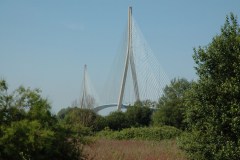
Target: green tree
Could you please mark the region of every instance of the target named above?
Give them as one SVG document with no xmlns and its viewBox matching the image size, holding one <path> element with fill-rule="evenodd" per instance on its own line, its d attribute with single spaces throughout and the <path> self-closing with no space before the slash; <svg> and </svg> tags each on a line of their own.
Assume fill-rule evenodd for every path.
<svg viewBox="0 0 240 160">
<path fill-rule="evenodd" d="M 69 107 L 65 108 L 62 108 L 57 114 L 57 118 L 60 118 L 58 119 L 63 120 L 65 117 L 73 108 Z"/>
<path fill-rule="evenodd" d="M 92 131 L 99 131 L 103 129 L 108 126 L 106 118 L 95 113 L 93 110 L 89 109 L 82 109 L 75 107 L 67 107 L 69 108 L 64 108 L 59 111 L 57 115 L 58 118 L 62 123 L 63 126 L 64 124 L 67 129 L 68 127 L 69 132 L 73 132 L 77 133 L 78 132 L 82 134 L 83 131 L 85 135 L 86 134 L 92 134 L 91 130 Z"/>
<path fill-rule="evenodd" d="M 92 110 L 88 109 L 82 109 L 75 107 L 73 108 L 69 108 L 65 111 L 67 111 L 64 117 L 65 118 L 61 120 L 61 124 L 68 132 L 71 136 L 77 137 L 82 139 L 82 143 L 83 141 L 85 144 L 84 137 L 84 136 L 88 136 L 93 134 L 93 132 L 92 132 L 95 128 L 95 122 L 97 118 L 97 114 Z"/>
<path fill-rule="evenodd" d="M 10 95 L 8 95 L 8 86 L 5 80 L 1 79 L 3 80 L 0 80 L 0 109 L 9 108 L 9 107 L 11 104 L 12 100 L 12 96 Z"/>
<path fill-rule="evenodd" d="M 0 79 L 0 159 L 17 159 L 21 160 L 28 159 L 34 159 L 38 160 L 44 159 L 49 160 L 56 159 L 60 160 L 71 159 L 83 159 L 81 144 L 81 140 L 72 136 L 67 133 L 67 130 L 59 125 L 55 116 L 52 115 L 50 111 L 51 107 L 48 101 L 40 95 L 40 90 L 37 89 L 33 90 L 29 88 L 20 87 L 12 93 L 8 94 L 8 89 L 6 81 Z"/>
<path fill-rule="evenodd" d="M 154 101 L 148 100 L 144 100 L 142 101 L 136 101 L 134 104 L 134 106 L 138 107 L 142 107 L 153 108 L 151 109 L 156 108 L 157 103 Z"/>
<path fill-rule="evenodd" d="M 151 112 L 150 106 L 151 108 L 151 104 L 150 102 L 148 106 L 147 104 L 149 103 L 139 102 L 135 102 L 137 103 L 133 105 L 135 106 L 129 106 L 126 112 L 125 113 L 126 117 L 128 121 L 129 126 L 133 127 L 148 126 L 150 124 L 151 120 L 152 110 Z M 149 102 L 148 100 L 147 102 Z"/>
<path fill-rule="evenodd" d="M 214 160 L 223 159 L 228 160 L 239 159 L 240 155 L 240 78 L 240 28 L 237 22 L 237 18 L 232 14 L 227 16 L 225 24 L 221 29 L 221 33 L 213 38 L 212 42 L 207 47 L 200 47 L 194 50 L 194 58 L 196 65 L 196 70 L 199 77 L 198 82 L 194 84 L 192 89 L 188 94 L 187 106 L 189 106 L 186 113 L 186 120 L 190 129 L 190 134 L 183 136 L 181 143 L 183 148 L 191 155 L 192 159 L 208 159 Z"/>
<path fill-rule="evenodd" d="M 23 119 L 25 116 L 25 112 L 21 107 L 21 109 L 16 107 L 14 104 L 14 101 L 13 94 L 9 94 L 8 91 L 8 86 L 6 81 L 4 80 L 0 80 L 0 125 L 8 125 L 13 121 L 17 121 Z"/>
<path fill-rule="evenodd" d="M 41 90 L 39 89 L 34 89 L 26 88 L 22 86 L 20 86 L 14 93 L 13 95 L 14 99 L 14 106 L 18 108 L 19 109 L 23 109 L 27 111 L 27 118 L 31 120 L 37 120 L 41 122 L 41 123 L 45 123 L 47 125 L 52 125 L 54 124 L 55 116 L 54 119 L 50 111 L 51 107 L 47 99 L 43 98 L 41 95 Z"/>
<path fill-rule="evenodd" d="M 159 103 L 157 105 L 157 109 L 154 113 L 152 117 L 154 126 L 155 125 L 167 125 L 174 126 L 178 128 L 184 129 L 185 127 L 183 120 L 184 119 L 185 105 L 184 106 L 185 93 L 191 86 L 191 82 L 189 82 L 185 79 L 184 78 L 178 79 L 174 78 L 169 85 L 165 87 L 163 96 L 159 99 Z"/>
<path fill-rule="evenodd" d="M 125 113 L 124 113 L 120 111 L 115 111 L 117 112 L 113 112 L 109 114 L 106 118 L 107 122 L 109 128 L 113 130 L 121 130 L 121 129 L 129 127 L 129 126 Z"/>
<path fill-rule="evenodd" d="M 59 133 L 59 129 L 55 130 L 51 128 L 47 128 L 40 123 L 39 121 L 35 120 L 32 121 L 28 120 L 23 120 L 19 121 L 13 122 L 12 121 L 11 126 L 1 126 L 2 134 L 0 137 L 0 148 L 1 150 L 0 155 L 0 159 L 17 159 L 21 160 L 28 159 L 34 159 L 38 160 L 47 159 L 55 160 L 72 159 L 77 159 L 75 160 L 81 159 L 81 148 L 79 148 L 80 144 L 76 144 L 76 142 L 67 140 L 67 138 L 63 131 Z"/>
<path fill-rule="evenodd" d="M 108 127 L 108 125 L 106 117 L 100 116 L 102 115 L 97 115 L 96 119 L 95 119 L 93 127 L 93 131 L 100 131 L 107 127 Z"/>
<path fill-rule="evenodd" d="M 72 108 L 66 115 L 64 119 L 65 122 L 69 124 L 73 124 L 71 125 L 77 124 L 87 127 L 92 127 L 97 116 L 97 114 L 92 110 L 88 109 Z"/>
</svg>

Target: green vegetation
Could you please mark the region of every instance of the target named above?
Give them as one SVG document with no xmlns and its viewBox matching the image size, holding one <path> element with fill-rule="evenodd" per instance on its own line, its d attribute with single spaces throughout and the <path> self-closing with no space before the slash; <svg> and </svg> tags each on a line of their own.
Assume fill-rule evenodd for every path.
<svg viewBox="0 0 240 160">
<path fill-rule="evenodd" d="M 151 122 L 151 118 L 152 112 L 150 108 L 148 108 L 152 106 L 151 105 L 150 101 L 146 101 L 144 102 L 136 102 L 135 105 L 128 108 L 125 114 L 129 125 L 131 127 L 138 127 L 149 126 L 150 122 Z M 149 102 L 149 104 L 147 103 Z"/>
<path fill-rule="evenodd" d="M 109 115 L 105 117 L 106 119 L 106 125 L 108 125 L 104 127 L 108 127 L 113 130 L 120 130 L 125 128 L 136 127 L 148 126 L 150 124 L 152 112 L 150 108 L 146 106 L 142 106 L 142 103 L 140 102 L 136 102 L 134 106 L 129 106 L 126 112 L 120 112 L 118 111 L 110 113 Z"/>
<path fill-rule="evenodd" d="M 107 125 L 110 129 L 115 130 L 120 130 L 124 128 L 127 128 L 128 126 L 128 122 L 126 118 L 125 113 L 118 111 L 114 112 L 113 112 L 109 114 L 106 118 Z"/>
<path fill-rule="evenodd" d="M 182 153 L 186 152 L 190 159 L 205 160 L 215 160 L 222 159 L 231 160 L 239 159 L 240 155 L 240 141 L 239 137 L 240 133 L 240 28 L 237 22 L 237 18 L 233 14 L 227 16 L 225 24 L 221 29 L 221 33 L 213 38 L 212 42 L 208 45 L 194 50 L 194 58 L 196 65 L 196 70 L 199 77 L 197 81 L 190 82 L 183 78 L 173 79 L 169 85 L 165 87 L 162 97 L 160 97 L 158 102 L 144 101 L 138 101 L 133 105 L 128 107 L 127 112 L 113 112 L 106 116 L 101 116 L 91 110 L 74 107 L 62 109 L 57 115 L 53 115 L 50 111 L 51 107 L 47 99 L 43 98 L 39 89 L 32 89 L 21 86 L 9 95 L 7 83 L 5 80 L 0 80 L 0 159 L 17 159 L 21 160 L 28 159 L 52 159 L 62 160 L 69 159 L 87 159 L 86 153 L 91 153 L 89 146 L 93 145 L 100 146 L 104 149 L 109 150 L 105 145 L 121 145 L 115 147 L 116 151 L 104 159 L 111 159 L 112 155 L 117 154 L 117 159 L 125 158 L 125 154 L 119 153 L 118 150 L 124 148 L 122 142 L 130 143 L 128 145 L 137 144 L 149 147 L 146 149 L 140 148 L 139 152 L 147 151 L 152 152 L 148 150 L 154 141 L 160 149 L 163 142 L 170 142 L 179 154 L 179 149 L 175 144 L 176 139 L 178 145 L 182 150 L 179 155 L 174 153 L 174 158 L 185 159 Z M 83 150 L 87 147 L 90 152 Z M 155 148 L 151 149 L 155 151 L 159 151 Z M 94 155 L 89 154 L 91 159 Z M 134 153 L 135 157 L 139 154 Z M 152 155 L 160 156 L 154 153 Z M 151 109 L 156 107 L 156 110 Z"/>
<path fill-rule="evenodd" d="M 69 159 L 84 159 L 84 156 L 82 154 L 82 148 L 78 139 L 73 137 L 70 133 L 69 135 L 67 130 L 60 126 L 55 116 L 51 115 L 50 110 L 50 106 L 47 99 L 42 98 L 38 89 L 32 90 L 29 88 L 20 87 L 11 94 L 8 94 L 8 89 L 7 84 L 5 80 L 0 80 L 0 159 L 34 159 L 39 160 L 46 159 L 56 159 L 60 160 Z"/>
<path fill-rule="evenodd" d="M 121 140 L 127 140 L 131 139 L 140 140 L 148 140 L 159 141 L 161 140 L 175 138 L 180 135 L 181 132 L 182 131 L 174 127 L 166 126 L 162 126 L 164 127 L 148 127 L 140 128 L 142 127 L 134 128 L 130 128 L 124 129 L 120 131 L 112 131 L 107 129 L 102 131 L 97 134 L 97 136 L 107 138 Z"/>
<path fill-rule="evenodd" d="M 92 130 L 97 114 L 91 110 L 87 109 L 85 109 L 75 108 L 77 107 L 69 109 L 64 118 L 65 119 L 60 120 L 61 125 L 68 128 L 69 131 L 74 135 L 78 137 L 81 136 L 88 136 L 92 135 Z"/>
<path fill-rule="evenodd" d="M 240 155 L 240 75 L 240 28 L 237 22 L 237 19 L 232 13 L 229 18 L 228 16 L 224 25 L 221 29 L 221 33 L 213 38 L 212 42 L 208 46 L 195 49 L 195 53 L 193 57 L 196 63 L 196 68 L 199 79 L 188 93 L 186 105 L 187 104 L 186 119 L 189 129 L 189 133 L 183 135 L 180 142 L 181 147 L 188 152 L 192 159 L 203 159 L 216 160 L 223 159 L 228 160 L 239 159 Z"/>
<path fill-rule="evenodd" d="M 186 98 L 185 94 L 187 90 L 191 88 L 191 83 L 187 81 L 188 80 L 181 78 L 183 79 L 173 79 L 170 84 L 170 85 L 165 87 L 163 96 L 159 99 L 159 101 L 158 106 L 157 104 L 158 109 L 153 115 L 152 120 L 153 118 L 153 123 L 155 126 L 168 125 L 176 127 L 180 129 L 185 129 L 185 123 L 183 122 L 184 118 L 184 114 L 186 107 L 184 103 Z"/>
</svg>

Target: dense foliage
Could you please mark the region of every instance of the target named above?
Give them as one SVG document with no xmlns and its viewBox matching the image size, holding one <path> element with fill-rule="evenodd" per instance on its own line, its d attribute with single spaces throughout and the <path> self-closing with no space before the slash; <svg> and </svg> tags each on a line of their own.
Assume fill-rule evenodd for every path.
<svg viewBox="0 0 240 160">
<path fill-rule="evenodd" d="M 182 148 L 186 150 L 193 159 L 207 159 L 211 160 L 228 159 L 239 159 L 240 155 L 240 78 L 240 28 L 237 22 L 237 19 L 232 13 L 229 18 L 228 16 L 224 25 L 221 29 L 221 33 L 213 38 L 212 42 L 208 46 L 195 49 L 194 59 L 196 63 L 196 68 L 199 79 L 193 86 L 191 91 L 189 91 L 188 96 L 187 106 L 189 106 L 186 113 L 186 120 L 189 126 L 190 133 L 183 136 L 181 140 Z"/>
<path fill-rule="evenodd" d="M 107 127 L 108 127 L 113 130 L 120 130 L 124 128 L 128 128 L 129 127 L 128 122 L 126 118 L 126 117 L 125 113 L 124 113 L 120 111 L 115 111 L 117 112 L 113 112 L 109 114 L 106 118 L 107 122 Z"/>
<path fill-rule="evenodd" d="M 143 127 L 133 128 L 127 128 L 120 131 L 104 130 L 100 132 L 97 134 L 99 137 L 103 137 L 112 139 L 125 140 L 131 139 L 142 140 L 148 140 L 159 141 L 165 139 L 169 139 L 174 138 L 180 135 L 181 131 L 178 129 L 174 127 L 168 126 L 165 126 L 161 127 L 148 127 L 141 128 Z"/>
<path fill-rule="evenodd" d="M 191 83 L 187 81 L 188 80 L 181 78 L 183 79 L 173 79 L 169 85 L 165 87 L 163 96 L 159 99 L 159 102 L 157 106 L 157 111 L 153 114 L 152 118 L 154 126 L 168 125 L 183 129 L 185 128 L 185 125 L 183 121 L 184 119 L 185 107 L 186 109 L 184 102 L 186 97 L 185 96 L 186 91 L 191 87 Z"/>
<path fill-rule="evenodd" d="M 66 130 L 58 125 L 56 117 L 51 114 L 50 110 L 50 106 L 47 99 L 42 98 L 38 89 L 32 90 L 29 88 L 20 87 L 11 94 L 8 94 L 8 89 L 7 84 L 5 80 L 0 80 L 0 159 L 34 159 L 38 160 L 47 159 L 52 160 L 56 159 L 60 160 L 69 159 L 83 159 L 82 151 L 80 143 L 77 138 L 73 138 L 68 134 Z"/>
<path fill-rule="evenodd" d="M 99 120 L 106 125 L 104 128 L 107 127 L 113 130 L 120 130 L 125 128 L 136 127 L 141 127 L 150 125 L 152 112 L 149 105 L 149 104 L 153 104 L 149 102 L 151 101 L 146 101 L 144 102 L 136 102 L 133 106 L 129 106 L 126 112 L 122 112 L 118 111 L 110 113 L 108 116 L 104 117 L 105 119 L 105 121 L 103 121 L 103 118 Z"/>
<path fill-rule="evenodd" d="M 146 102 L 136 102 L 134 106 L 130 106 L 127 110 L 125 114 L 128 122 L 128 124 L 130 127 L 134 127 L 149 126 L 149 125 L 151 121 L 152 110 L 150 109 L 151 105 L 151 103 L 145 103 L 149 101 L 144 101 Z"/>
</svg>

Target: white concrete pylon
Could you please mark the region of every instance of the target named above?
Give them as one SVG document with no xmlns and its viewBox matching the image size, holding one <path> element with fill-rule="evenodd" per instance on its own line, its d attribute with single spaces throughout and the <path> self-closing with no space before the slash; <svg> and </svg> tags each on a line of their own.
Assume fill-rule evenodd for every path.
<svg viewBox="0 0 240 160">
<path fill-rule="evenodd" d="M 133 79 L 134 90 L 136 102 L 140 100 L 139 93 L 137 77 L 135 65 L 134 60 L 132 45 L 132 7 L 129 7 L 128 14 L 128 37 L 127 50 L 126 54 L 124 70 L 123 74 L 120 88 L 120 92 L 118 100 L 118 110 L 121 110 L 122 103 L 125 87 L 129 62 L 131 66 L 132 77 Z"/>
</svg>

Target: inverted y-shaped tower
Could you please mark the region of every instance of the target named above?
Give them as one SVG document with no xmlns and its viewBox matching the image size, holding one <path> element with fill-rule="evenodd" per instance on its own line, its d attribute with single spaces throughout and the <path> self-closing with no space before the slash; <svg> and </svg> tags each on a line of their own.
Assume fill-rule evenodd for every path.
<svg viewBox="0 0 240 160">
<path fill-rule="evenodd" d="M 80 100 L 80 108 L 85 108 L 87 103 L 86 102 L 87 94 L 87 90 L 86 85 L 87 87 L 86 82 L 86 78 L 87 66 L 85 63 L 84 68 L 83 81 L 83 85 L 82 96 Z"/>
<path fill-rule="evenodd" d="M 118 100 L 118 110 L 121 110 L 122 103 L 124 92 L 127 75 L 128 69 L 129 64 L 130 64 L 133 81 L 134 90 L 136 102 L 140 100 L 139 93 L 137 77 L 135 65 L 134 60 L 133 50 L 132 45 L 132 7 L 129 7 L 128 14 L 128 39 L 126 55 L 125 61 L 125 65 L 123 74 L 121 84 L 120 92 Z"/>
<path fill-rule="evenodd" d="M 83 79 L 82 90 L 82 94 L 80 98 L 80 108 L 85 108 L 90 109 L 94 108 L 94 107 L 97 103 L 96 99 L 97 97 L 96 91 L 95 93 L 94 91 L 96 90 L 94 90 L 92 85 L 91 85 L 89 77 L 87 73 L 87 65 L 84 65 L 84 72 Z"/>
</svg>

